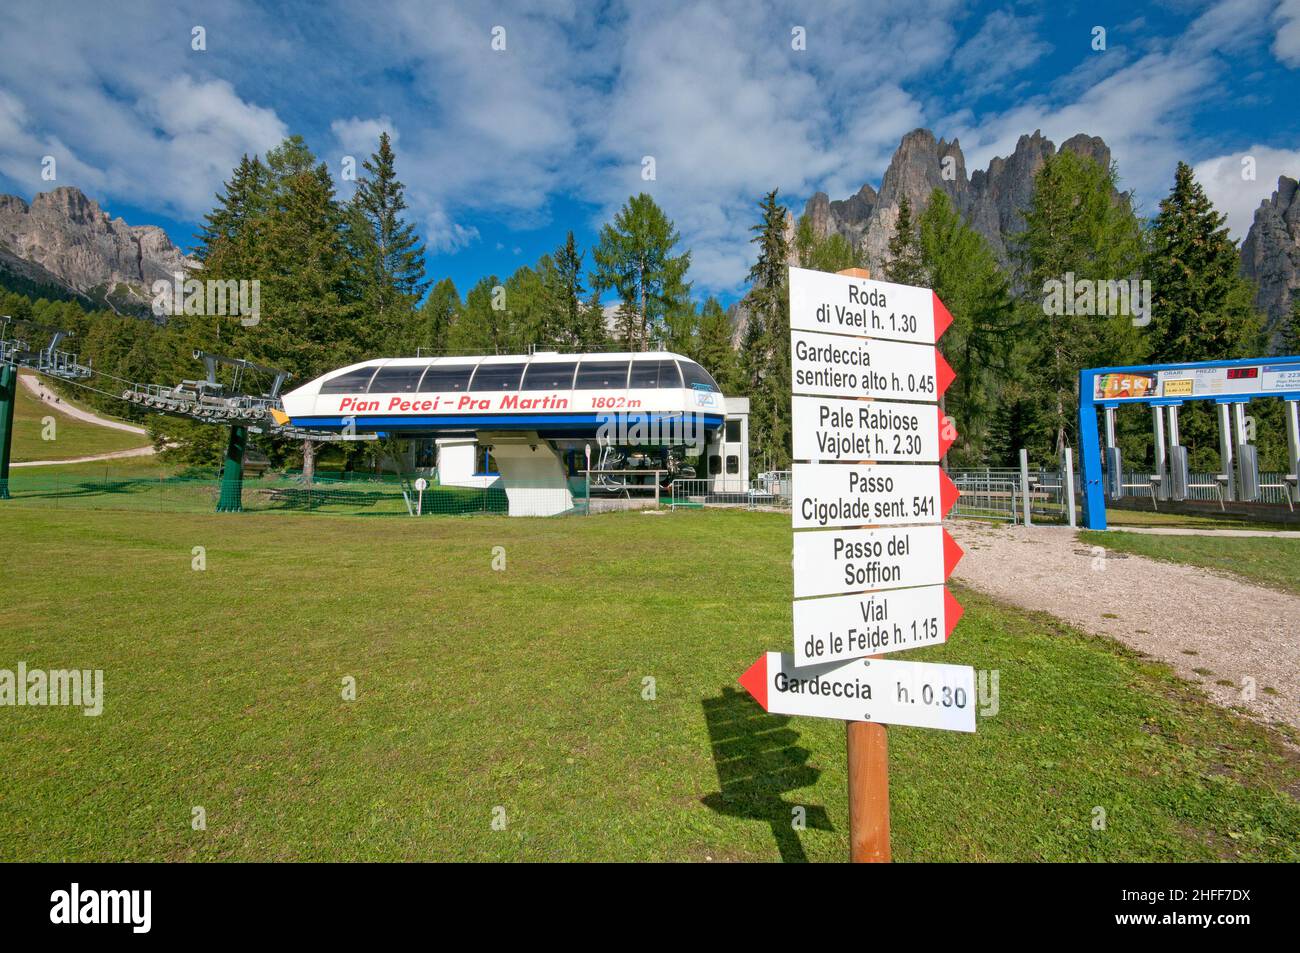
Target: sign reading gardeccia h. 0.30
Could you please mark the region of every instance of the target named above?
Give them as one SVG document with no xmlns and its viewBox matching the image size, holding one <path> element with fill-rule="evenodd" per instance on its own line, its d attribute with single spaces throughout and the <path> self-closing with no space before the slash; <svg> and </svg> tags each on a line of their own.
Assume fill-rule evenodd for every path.
<svg viewBox="0 0 1300 953">
<path fill-rule="evenodd" d="M 794 268 L 790 270 L 794 553 L 793 653 L 765 653 L 739 680 L 767 711 L 974 732 L 974 671 L 971 667 L 878 659 L 879 655 L 944 643 L 963 612 L 944 584 L 962 553 L 940 522 L 956 502 L 959 492 L 937 464 L 956 436 L 937 404 L 955 376 L 935 345 L 952 318 L 931 289 Z"/>
</svg>

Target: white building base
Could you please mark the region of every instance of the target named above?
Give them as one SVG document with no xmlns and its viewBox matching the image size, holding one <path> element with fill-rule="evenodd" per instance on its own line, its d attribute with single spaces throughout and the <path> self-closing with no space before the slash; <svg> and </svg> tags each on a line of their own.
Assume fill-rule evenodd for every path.
<svg viewBox="0 0 1300 953">
<path fill-rule="evenodd" d="M 510 516 L 551 516 L 563 514 L 573 509 L 574 503 L 563 461 L 550 445 L 534 432 L 480 432 L 478 438 L 481 443 L 489 445 L 508 499 Z"/>
<path fill-rule="evenodd" d="M 477 451 L 478 440 L 474 437 L 458 437 L 437 439 L 437 469 L 440 484 L 446 486 L 485 488 L 498 483 L 500 479 L 499 475 L 476 473 L 479 463 Z"/>
</svg>

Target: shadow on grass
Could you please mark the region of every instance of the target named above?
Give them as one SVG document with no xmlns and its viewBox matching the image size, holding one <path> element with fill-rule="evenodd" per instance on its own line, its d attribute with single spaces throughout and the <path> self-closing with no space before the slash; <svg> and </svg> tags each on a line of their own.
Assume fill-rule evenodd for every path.
<svg viewBox="0 0 1300 953">
<path fill-rule="evenodd" d="M 25 475 L 9 482 L 14 498 L 26 500 L 85 500 L 93 510 L 96 500 L 115 502 L 125 497 L 141 500 L 145 506 L 201 513 L 210 512 L 220 493 L 220 481 L 179 478 L 160 479 L 147 477 L 107 480 L 96 477 L 58 477 L 47 479 Z M 342 515 L 393 517 L 408 515 L 399 488 L 324 484 L 318 486 L 268 485 L 246 479 L 243 488 L 243 505 L 246 512 L 331 513 Z M 424 516 L 448 515 L 503 514 L 509 510 L 506 494 L 501 490 L 430 491 L 424 495 Z"/>
<path fill-rule="evenodd" d="M 805 827 L 827 831 L 835 830 L 823 806 L 807 806 L 781 798 L 783 793 L 810 786 L 819 779 L 821 771 L 806 764 L 811 752 L 796 745 L 800 734 L 789 726 L 790 717 L 765 713 L 746 693 L 725 686 L 720 696 L 703 700 L 702 704 L 721 790 L 702 799 L 703 804 L 722 815 L 768 822 L 783 862 L 807 862 L 807 857 L 794 824 L 796 806 L 805 808 Z"/>
<path fill-rule="evenodd" d="M 28 487 L 21 482 L 15 487 L 11 477 L 11 489 L 15 495 L 27 499 L 48 499 L 102 496 L 119 496 L 156 490 L 159 485 L 158 481 L 149 479 L 104 481 L 91 478 L 74 481 L 65 480 L 61 481 L 47 482 Z"/>
<path fill-rule="evenodd" d="M 246 494 L 250 488 L 263 495 L 268 509 L 299 511 L 313 510 L 329 507 L 356 508 L 368 508 L 396 500 L 401 501 L 400 494 L 382 491 L 321 489 L 309 487 L 246 488 Z"/>
</svg>

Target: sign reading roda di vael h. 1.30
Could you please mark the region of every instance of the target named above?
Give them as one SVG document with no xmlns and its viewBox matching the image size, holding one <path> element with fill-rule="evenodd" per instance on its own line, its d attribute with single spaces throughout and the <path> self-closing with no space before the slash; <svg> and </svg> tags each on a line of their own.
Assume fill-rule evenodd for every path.
<svg viewBox="0 0 1300 953">
<path fill-rule="evenodd" d="M 969 732 L 975 731 L 975 672 L 968 666 L 881 659 L 881 655 L 945 643 L 963 611 L 944 585 L 963 552 L 941 524 L 960 494 L 939 465 L 956 433 L 938 405 L 955 376 L 935 344 L 953 319 L 933 290 L 872 280 L 859 269 L 835 275 L 791 267 L 789 274 L 791 342 L 793 486 L 793 652 L 765 652 L 739 680 L 768 712 L 840 719 L 848 722 L 852 859 L 889 860 L 886 723 Z"/>
</svg>

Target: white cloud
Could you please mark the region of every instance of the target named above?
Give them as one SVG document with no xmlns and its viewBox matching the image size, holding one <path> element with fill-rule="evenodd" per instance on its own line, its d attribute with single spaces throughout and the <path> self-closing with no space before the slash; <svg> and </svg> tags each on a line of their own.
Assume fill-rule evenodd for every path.
<svg viewBox="0 0 1300 953">
<path fill-rule="evenodd" d="M 37 133 L 25 107 L 16 97 L 0 89 L 0 172 L 15 181 L 34 184 L 33 192 L 71 181 L 86 183 L 88 188 L 103 188 L 106 178 L 102 171 L 81 161 L 73 150 L 67 147 L 56 135 Z M 55 181 L 49 182 L 42 178 L 46 156 L 54 158 Z"/>
<path fill-rule="evenodd" d="M 1196 163 L 1194 172 L 1218 210 L 1227 216 L 1227 223 L 1234 238 L 1243 240 L 1254 218 L 1255 211 L 1263 201 L 1267 200 L 1276 188 L 1279 176 L 1300 177 L 1300 150 L 1287 150 L 1254 145 L 1245 151 L 1216 157 Z M 1244 162 L 1248 158 L 1253 160 L 1253 164 Z"/>
<path fill-rule="evenodd" d="M 988 15 L 978 31 L 959 47 L 951 60 L 953 68 L 966 76 L 967 93 L 978 95 L 1002 87 L 1011 76 L 1028 68 L 1053 49 L 1036 35 L 1039 17 L 1018 17 L 1010 11 L 998 10 Z"/>
<path fill-rule="evenodd" d="M 454 252 L 478 240 L 480 236 L 477 228 L 460 224 L 452 220 L 445 210 L 440 207 L 434 207 L 427 210 L 423 216 L 424 238 L 427 249 L 432 253 L 443 252 Z"/>
<path fill-rule="evenodd" d="M 378 148 L 379 136 L 387 131 L 392 145 L 396 147 L 400 141 L 400 135 L 390 116 L 384 115 L 375 118 L 363 119 L 354 116 L 349 119 L 337 119 L 331 122 L 330 128 L 339 146 L 345 151 L 360 157 L 374 152 Z"/>
<path fill-rule="evenodd" d="M 218 62 L 216 53 L 196 53 L 188 47 L 192 17 L 161 3 L 131 9 L 125 16 L 93 4 L 53 17 L 44 5 L 32 3 L 6 10 L 6 29 L 0 33 L 0 87 L 7 92 L 7 135 L 0 136 L 0 171 L 32 192 L 56 185 L 78 185 L 102 201 L 125 200 L 182 218 L 195 219 L 211 208 L 213 195 L 243 152 L 263 151 L 284 135 L 286 128 L 273 111 L 239 96 L 230 82 L 203 72 L 201 65 Z M 40 179 L 40 152 L 56 156 L 59 178 L 53 183 Z M 209 19 L 209 37 L 228 35 L 219 19 Z M 148 50 L 148 55 L 123 55 L 122 50 Z"/>
<path fill-rule="evenodd" d="M 1292 68 L 1300 68 L 1300 0 L 1282 0 L 1272 18 L 1277 25 L 1277 30 L 1272 47 L 1273 52 L 1280 62 Z"/>
<path fill-rule="evenodd" d="M 1129 186 L 1153 201 L 1168 189 L 1176 158 L 1228 149 L 1232 142 L 1196 149 L 1190 117 L 1222 92 L 1227 52 L 1272 46 L 1283 61 L 1294 52 L 1295 0 L 1274 11 L 1265 0 L 1225 0 L 1206 9 L 1179 39 L 1133 23 L 1111 29 L 1111 50 L 1093 57 L 1080 49 L 1078 67 L 998 113 L 975 113 L 969 100 L 928 100 L 953 72 L 976 91 L 1009 87 L 1031 63 L 1041 74 L 1048 49 L 1034 18 L 998 9 L 973 22 L 957 0 L 834 0 L 797 6 L 782 0 L 659 0 L 656 4 L 614 1 L 597 17 L 577 2 L 526 2 L 490 8 L 444 0 L 376 0 L 363 8 L 333 0 L 291 19 L 248 0 L 233 0 L 198 17 L 207 29 L 208 52 L 189 49 L 195 15 L 161 0 L 114 8 L 84 1 L 70 14 L 52 18 L 39 0 L 15 0 L 0 39 L 0 174 L 29 192 L 50 187 L 39 179 L 40 155 L 58 156 L 61 184 L 79 184 L 102 201 L 122 200 L 188 220 L 201 216 L 242 152 L 263 152 L 288 132 L 303 133 L 337 174 L 341 155 L 368 156 L 384 128 L 398 140 L 398 173 L 431 252 L 452 252 L 481 239 L 476 224 L 522 231 L 548 226 L 557 198 L 592 204 L 602 222 L 633 193 L 648 190 L 673 218 L 694 258 L 691 276 L 700 292 L 738 291 L 752 259 L 749 232 L 760 196 L 775 186 L 792 206 L 817 189 L 839 198 L 880 177 L 902 135 L 919 125 L 962 140 L 971 170 L 1011 151 L 1019 135 L 1037 128 L 1058 142 L 1080 131 L 1104 136 Z M 791 49 L 791 27 L 806 30 L 806 51 Z M 657 179 L 640 178 L 645 155 L 655 156 Z M 490 47 L 495 26 L 506 28 L 506 51 Z"/>
<path fill-rule="evenodd" d="M 905 7 L 883 3 L 814 5 L 793 14 L 774 4 L 709 3 L 629 6 L 611 92 L 581 128 L 593 142 L 594 165 L 585 173 L 584 191 L 600 202 L 599 220 L 606 220 L 633 192 L 649 191 L 675 222 L 692 252 L 691 276 L 703 291 L 735 291 L 743 283 L 752 258 L 750 229 L 762 194 L 777 186 L 786 201 L 818 190 L 853 192 L 883 169 L 903 133 L 924 122 L 923 106 L 900 85 L 941 65 L 953 48 L 952 3 L 923 3 Z M 790 26 L 806 28 L 807 50 L 791 50 Z M 641 159 L 648 155 L 655 159 L 656 180 L 643 181 Z"/>
<path fill-rule="evenodd" d="M 262 153 L 280 142 L 289 131 L 274 111 L 243 101 L 225 79 L 200 82 L 179 75 L 136 103 L 141 120 L 151 122 L 155 131 L 148 142 L 141 143 L 142 151 L 157 171 L 141 182 L 119 183 L 116 190 L 146 204 L 157 193 L 185 215 L 200 216 L 211 207 L 213 184 L 223 182 L 244 154 Z"/>
<path fill-rule="evenodd" d="M 1019 135 L 1038 128 L 1057 144 L 1080 132 L 1104 138 L 1119 168 L 1122 188 L 1133 190 L 1138 195 L 1140 211 L 1152 215 L 1156 201 L 1170 189 L 1177 161 L 1186 157 L 1191 136 L 1190 118 L 1194 110 L 1219 94 L 1217 87 L 1233 65 L 1219 54 L 1259 40 L 1267 20 L 1265 0 L 1226 0 L 1207 9 L 1174 41 L 1152 45 L 1151 51 L 1132 59 L 1081 90 L 1073 99 L 1062 101 L 1050 95 L 1033 97 L 995 116 L 967 117 L 959 128 L 969 167 L 983 167 L 993 156 L 1010 154 Z M 1097 70 L 1092 60 L 1087 58 L 1075 72 Z M 1072 88 L 1068 76 L 1057 83 L 1062 88 Z M 1094 55 L 1108 58 L 1117 50 Z"/>
</svg>

